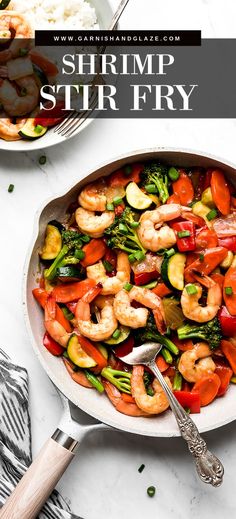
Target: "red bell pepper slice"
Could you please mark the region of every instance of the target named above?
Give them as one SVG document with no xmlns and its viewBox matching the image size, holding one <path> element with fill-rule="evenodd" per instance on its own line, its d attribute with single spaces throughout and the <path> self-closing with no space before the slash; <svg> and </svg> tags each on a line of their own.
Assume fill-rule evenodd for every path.
<svg viewBox="0 0 236 519">
<path fill-rule="evenodd" d="M 35 126 L 40 125 L 44 126 L 45 127 L 50 127 L 55 125 L 62 121 L 65 117 L 66 117 L 67 113 L 64 109 L 65 105 L 64 101 L 57 101 L 56 105 L 53 109 L 49 109 L 51 105 L 51 102 L 45 103 L 45 108 L 41 110 L 37 116 L 36 117 L 34 121 Z"/>
<path fill-rule="evenodd" d="M 195 250 L 196 246 L 195 235 L 195 227 L 192 221 L 184 221 L 182 222 L 178 222 L 174 223 L 172 227 L 176 234 L 176 241 L 178 249 L 181 252 L 186 252 Z M 185 232 L 189 233 L 189 235 L 185 237 L 181 237 L 181 233 L 185 233 Z"/>
<path fill-rule="evenodd" d="M 90 279 L 86 279 L 81 281 L 73 283 L 68 283 L 64 285 L 58 285 L 53 289 L 52 293 L 58 303 L 66 303 L 70 302 L 75 301 L 83 297 L 89 290 L 95 286 L 95 281 Z"/>
<path fill-rule="evenodd" d="M 69 321 L 65 316 L 63 312 L 60 307 L 56 304 L 56 312 L 55 319 L 63 326 L 66 331 L 70 333 L 73 330 Z M 32 292 L 35 298 L 42 307 L 44 310 L 47 299 L 49 295 L 49 293 L 45 291 L 46 290 L 39 288 L 35 288 Z"/>
<path fill-rule="evenodd" d="M 133 336 L 131 336 L 118 346 L 115 346 L 115 353 L 118 357 L 122 357 L 127 355 L 128 354 L 133 350 L 134 344 L 134 340 Z"/>
<path fill-rule="evenodd" d="M 182 407 L 190 409 L 190 413 L 200 413 L 200 397 L 199 393 L 195 392 L 196 393 L 191 393 L 187 391 L 173 391 L 174 394 L 178 401 L 182 406 Z"/>
<path fill-rule="evenodd" d="M 228 366 L 218 361 L 216 363 L 216 368 L 214 373 L 220 378 L 221 384 L 218 390 L 217 396 L 221 396 L 225 394 L 227 390 L 230 383 L 231 378 L 233 374 L 233 370 Z"/>
<path fill-rule="evenodd" d="M 227 270 L 227 271 L 225 275 L 223 291 L 223 296 L 225 304 L 229 312 L 232 316 L 236 316 L 236 267 L 232 266 Z M 227 294 L 226 292 L 229 287 L 231 288 L 231 294 Z"/>
<path fill-rule="evenodd" d="M 233 337 L 236 333 L 236 316 L 232 316 L 228 311 L 225 305 L 220 310 L 218 314 L 218 316 L 220 323 L 222 332 L 224 336 L 229 337 Z"/>
<path fill-rule="evenodd" d="M 65 350 L 62 346 L 57 343 L 48 333 L 49 332 L 45 332 L 43 339 L 43 344 L 45 347 L 52 355 L 57 356 L 61 356 Z"/>
<path fill-rule="evenodd" d="M 233 252 L 236 253 L 236 236 L 230 236 L 232 237 L 223 238 L 219 238 L 219 245 L 228 249 L 228 250 Z"/>
<path fill-rule="evenodd" d="M 154 271 L 146 272 L 138 272 L 134 274 L 134 284 L 138 286 L 144 285 L 147 284 L 152 281 L 157 279 L 158 275 L 158 273 L 155 269 Z"/>
</svg>

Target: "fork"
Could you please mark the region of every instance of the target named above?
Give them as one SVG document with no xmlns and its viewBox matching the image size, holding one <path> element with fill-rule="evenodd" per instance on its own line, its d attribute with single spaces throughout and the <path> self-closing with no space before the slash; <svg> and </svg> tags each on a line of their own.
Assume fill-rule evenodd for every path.
<svg viewBox="0 0 236 519">
<path fill-rule="evenodd" d="M 89 109 L 81 112 L 79 116 L 77 110 L 73 110 L 66 118 L 54 128 L 54 132 L 66 137 L 71 137 L 93 112 L 97 105 L 98 98 L 97 94 L 94 90 L 91 94 L 89 101 Z M 121 1 L 113 17 L 110 25 L 108 29 L 110 31 L 114 30 L 123 12 L 129 1 L 130 0 L 121 0 Z M 104 46 L 100 48 L 100 54 L 104 53 L 106 47 Z"/>
<path fill-rule="evenodd" d="M 165 393 L 169 401 L 170 406 L 177 422 L 182 438 L 186 441 L 190 452 L 194 458 L 198 475 L 203 482 L 210 484 L 215 487 L 219 486 L 222 482 L 223 478 L 224 470 L 223 466 L 219 459 L 207 449 L 207 445 L 205 441 L 200 435 L 198 430 L 194 422 L 179 403 L 169 387 L 157 366 L 155 360 L 157 355 L 163 347 L 160 343 L 149 342 L 133 349 L 130 353 L 125 356 L 119 357 L 114 349 L 114 354 L 124 362 L 130 365 L 136 365 L 141 364 L 149 368 L 153 373 L 157 379 Z"/>
</svg>

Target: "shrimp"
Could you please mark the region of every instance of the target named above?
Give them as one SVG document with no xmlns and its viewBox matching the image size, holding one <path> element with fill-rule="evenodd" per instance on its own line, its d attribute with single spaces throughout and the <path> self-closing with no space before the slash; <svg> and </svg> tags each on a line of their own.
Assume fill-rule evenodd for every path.
<svg viewBox="0 0 236 519">
<path fill-rule="evenodd" d="M 234 236 L 236 235 L 236 219 L 234 214 L 231 214 L 226 217 L 217 218 L 213 223 L 213 227 L 218 237 L 219 238 L 223 238 L 227 237 Z"/>
<path fill-rule="evenodd" d="M 135 329 L 140 327 L 144 327 L 147 323 L 148 313 L 149 313 L 147 308 L 132 308 L 131 303 L 130 297 L 128 292 L 124 290 L 120 290 L 116 295 L 114 301 L 114 309 L 115 315 L 119 322 L 124 325 Z"/>
<path fill-rule="evenodd" d="M 98 263 L 91 266 L 87 267 L 87 278 L 92 279 L 97 283 L 102 283 L 103 287 L 101 291 L 101 295 L 105 295 L 114 294 L 118 293 L 122 288 L 125 283 L 130 281 L 130 275 L 131 269 L 127 254 L 123 252 L 117 252 L 117 272 L 115 276 L 111 277 L 107 276 L 105 268 L 101 261 Z"/>
<path fill-rule="evenodd" d="M 169 406 L 169 402 L 167 397 L 165 393 L 156 378 L 152 385 L 153 385 L 154 395 L 152 396 L 147 395 L 146 390 L 143 379 L 144 371 L 144 367 L 140 365 L 138 366 L 134 366 L 131 378 L 131 393 L 134 398 L 137 405 L 140 409 L 148 414 L 159 414 L 165 411 Z M 169 387 L 172 389 L 170 381 L 168 377 L 164 377 Z"/>
<path fill-rule="evenodd" d="M 47 300 L 45 306 L 45 314 L 44 323 L 46 330 L 54 340 L 58 343 L 63 347 L 66 348 L 71 335 L 71 333 L 68 333 L 60 323 L 55 319 L 56 311 L 56 302 L 54 297 L 50 296 Z"/>
<path fill-rule="evenodd" d="M 6 118 L 6 114 L 1 114 L 0 121 L 0 138 L 1 138 L 7 141 L 16 141 L 21 139 L 19 132 L 24 125 L 27 119 L 23 118 L 18 118 L 15 123 L 13 123 L 11 118 L 7 117 Z"/>
<path fill-rule="evenodd" d="M 134 286 L 129 293 L 130 299 L 138 302 L 151 309 L 153 313 L 157 327 L 160 333 L 164 333 L 166 330 L 165 317 L 163 305 L 161 298 L 146 288 L 138 287 Z"/>
<path fill-rule="evenodd" d="M 165 321 L 164 312 L 161 299 L 155 294 L 146 288 L 138 287 L 133 287 L 130 292 L 122 290 L 116 294 L 114 302 L 114 309 L 116 317 L 121 324 L 134 328 L 144 327 L 146 325 L 149 312 L 147 308 L 133 308 L 130 303 L 134 300 L 151 309 L 153 312 L 158 329 L 162 334 L 165 330 Z"/>
<path fill-rule="evenodd" d="M 197 322 L 202 323 L 209 321 L 215 317 L 221 305 L 222 299 L 222 291 L 220 285 L 216 282 L 207 276 L 203 275 L 201 279 L 201 283 L 206 285 L 208 288 L 207 303 L 205 307 L 204 307 L 199 304 L 199 300 L 202 294 L 202 288 L 199 284 L 195 284 L 196 289 L 196 293 L 192 294 L 188 294 L 188 287 L 193 285 L 189 284 L 185 286 L 181 296 L 181 304 L 183 313 L 187 318 Z"/>
<path fill-rule="evenodd" d="M 167 225 L 163 225 L 165 221 L 170 221 L 182 215 L 182 211 L 190 211 L 190 208 L 182 206 L 178 204 L 165 204 L 152 211 L 147 211 L 142 214 L 140 220 L 140 225 L 137 231 L 140 241 L 144 248 L 154 252 L 164 248 L 171 248 L 176 242 L 176 236 L 174 230 Z"/>
<path fill-rule="evenodd" d="M 9 116 L 22 116 L 30 112 L 37 106 L 39 98 L 39 89 L 35 80 L 33 76 L 26 76 L 26 77 L 17 79 L 15 82 L 21 91 L 21 95 L 18 94 L 16 89 L 11 82 L 7 79 L 0 79 L 0 101 L 4 108 L 4 109 Z"/>
<path fill-rule="evenodd" d="M 15 11 L 0 11 L 0 37 L 1 41 L 0 43 L 4 43 L 10 40 L 12 40 L 10 44 L 9 48 L 0 51 L 0 63 L 4 63 L 8 61 L 13 58 L 17 57 L 22 46 L 22 39 L 25 39 L 24 48 L 32 46 L 33 31 L 30 25 L 24 16 L 24 15 Z M 14 33 L 14 38 L 12 39 L 12 33 Z"/>
<path fill-rule="evenodd" d="M 76 306 L 75 314 L 76 322 L 79 332 L 84 336 L 94 341 L 101 341 L 110 338 L 113 333 L 117 328 L 118 324 L 117 320 L 115 316 L 113 305 L 113 299 L 100 297 L 96 299 L 96 306 L 101 309 L 100 317 L 99 322 L 95 323 L 91 321 L 91 314 L 90 305 L 81 299 L 79 301 Z"/>
<path fill-rule="evenodd" d="M 98 238 L 102 236 L 105 229 L 113 223 L 115 216 L 114 212 L 110 211 L 104 211 L 100 216 L 95 215 L 95 212 L 83 209 L 84 208 L 80 207 L 75 211 L 75 216 L 77 224 L 80 230 L 85 233 L 94 238 Z"/>
<path fill-rule="evenodd" d="M 122 399 L 122 395 L 120 392 L 113 384 L 106 380 L 103 380 L 103 384 L 107 395 L 109 399 L 112 403 L 118 412 L 119 412 L 128 416 L 148 416 L 148 414 L 141 410 L 135 403 L 131 402 L 127 402 Z"/>
<path fill-rule="evenodd" d="M 202 342 L 195 344 L 193 349 L 184 352 L 181 356 L 178 365 L 178 370 L 187 381 L 194 383 L 200 380 L 204 377 L 214 372 L 216 368 L 215 364 L 211 357 L 212 352 L 209 347 L 207 343 Z"/>
<path fill-rule="evenodd" d="M 79 204 L 85 209 L 91 211 L 100 211 L 102 212 L 106 210 L 106 206 L 107 202 L 112 202 L 115 196 L 124 197 L 125 193 L 124 188 L 119 186 L 115 187 L 109 186 L 104 178 L 100 179 L 87 185 L 81 192 L 78 198 Z"/>
</svg>

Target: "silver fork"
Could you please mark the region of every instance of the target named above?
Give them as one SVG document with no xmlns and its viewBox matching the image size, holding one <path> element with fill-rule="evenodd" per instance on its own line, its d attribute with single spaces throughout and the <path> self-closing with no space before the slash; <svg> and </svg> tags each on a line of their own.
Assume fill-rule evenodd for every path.
<svg viewBox="0 0 236 519">
<path fill-rule="evenodd" d="M 222 482 L 223 478 L 224 470 L 223 466 L 219 459 L 207 449 L 207 445 L 205 441 L 200 435 L 198 430 L 194 422 L 179 403 L 166 382 L 155 362 L 155 359 L 162 347 L 160 343 L 149 342 L 141 346 L 134 348 L 132 352 L 125 356 L 119 357 L 114 349 L 114 354 L 124 362 L 131 365 L 136 365 L 141 364 L 148 367 L 153 373 L 159 382 L 167 396 L 169 403 L 178 425 L 182 437 L 187 443 L 190 452 L 194 458 L 198 475 L 203 482 L 210 484 L 215 487 L 219 486 Z"/>
<path fill-rule="evenodd" d="M 63 136 L 69 137 L 75 133 L 81 125 L 85 122 L 89 115 L 91 115 L 96 107 L 98 98 L 96 91 L 94 90 L 91 94 L 89 101 L 89 109 L 82 112 L 78 115 L 78 111 L 74 110 L 67 116 L 63 120 L 61 123 L 54 127 L 54 132 L 59 134 Z M 114 30 L 123 12 L 129 1 L 130 0 L 121 0 L 121 1 L 113 17 L 110 25 L 108 30 Z M 104 52 L 106 47 L 105 46 L 100 48 L 100 54 Z"/>
</svg>

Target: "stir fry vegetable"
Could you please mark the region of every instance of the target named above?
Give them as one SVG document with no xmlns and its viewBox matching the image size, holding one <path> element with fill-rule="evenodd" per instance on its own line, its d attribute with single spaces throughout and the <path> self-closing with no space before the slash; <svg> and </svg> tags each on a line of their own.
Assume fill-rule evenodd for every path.
<svg viewBox="0 0 236 519">
<path fill-rule="evenodd" d="M 74 382 L 88 388 L 96 389 L 99 398 L 107 396 L 117 411 L 135 417 L 161 414 L 168 408 L 168 400 L 152 374 L 142 366 L 127 366 L 125 356 L 135 348 L 148 341 L 160 342 L 162 348 L 156 359 L 156 363 L 181 405 L 191 413 L 199 413 L 202 407 L 210 404 L 215 398 L 224 397 L 236 373 L 236 254 L 236 193 L 220 170 L 184 169 L 172 164 L 168 165 L 151 162 L 127 165 L 105 178 L 85 186 L 79 195 L 78 204 L 73 204 L 67 222 L 49 221 L 45 230 L 45 238 L 40 254 L 42 268 L 40 287 L 33 289 L 33 295 L 44 311 L 45 334 L 42 343 L 52 355 L 61 357 L 69 374 Z"/>
</svg>

